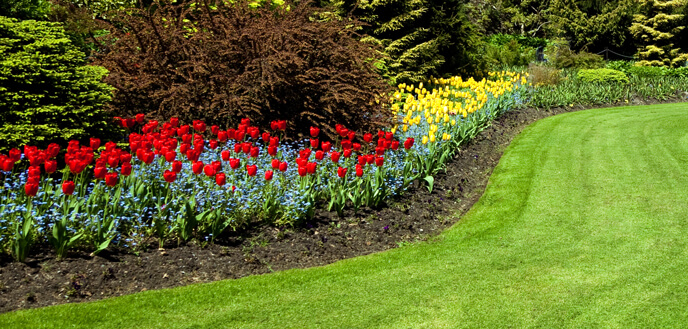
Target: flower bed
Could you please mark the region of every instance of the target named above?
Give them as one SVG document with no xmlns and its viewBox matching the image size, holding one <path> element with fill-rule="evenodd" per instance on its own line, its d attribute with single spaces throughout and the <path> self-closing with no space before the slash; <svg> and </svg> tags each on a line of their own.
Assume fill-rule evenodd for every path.
<svg viewBox="0 0 688 329">
<path fill-rule="evenodd" d="M 182 125 L 174 118 L 162 124 L 154 121 L 145 122 L 143 115 L 118 120 L 130 132 L 127 146 L 92 139 L 88 146 L 71 141 L 64 158 L 66 166 L 58 172 L 56 158 L 60 150 L 56 144 L 43 151 L 29 146 L 0 157 L 0 166 L 6 182 L 0 192 L 0 245 L 16 259 L 23 262 L 35 240 L 48 240 L 60 259 L 70 247 L 80 246 L 98 253 L 112 244 L 136 250 L 156 240 L 161 248 L 168 242 L 194 239 L 210 242 L 227 230 L 244 228 L 255 218 L 276 225 L 294 225 L 310 217 L 317 206 L 341 213 L 347 206 L 355 210 L 363 206 L 377 207 L 393 196 L 401 194 L 413 180 L 422 179 L 432 190 L 433 177 L 454 154 L 461 143 L 473 137 L 495 117 L 518 102 L 524 77 L 511 73 L 492 74 L 490 80 L 475 81 L 456 78 L 432 80 L 433 89 L 401 85 L 393 98 L 393 109 L 399 117 L 399 123 L 388 131 L 358 134 L 342 126 L 335 127 L 340 138 L 332 141 L 319 141 L 319 128 L 310 128 L 310 139 L 291 143 L 282 142 L 286 122 L 274 121 L 270 131 L 261 131 L 245 118 L 239 127 L 225 130 L 196 121 L 191 125 Z"/>
</svg>

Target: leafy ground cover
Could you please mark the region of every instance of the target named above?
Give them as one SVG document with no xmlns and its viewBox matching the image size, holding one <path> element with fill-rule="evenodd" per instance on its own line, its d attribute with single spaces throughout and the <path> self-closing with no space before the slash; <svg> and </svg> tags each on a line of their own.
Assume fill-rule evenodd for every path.
<svg viewBox="0 0 688 329">
<path fill-rule="evenodd" d="M 683 269 L 687 266 L 685 235 L 688 208 L 685 202 L 688 192 L 688 144 L 686 103 L 591 110 L 552 117 L 533 124 L 514 140 L 494 171 L 484 195 L 458 225 L 430 241 L 320 267 L 158 291 L 151 291 L 94 303 L 68 305 L 8 313 L 0 316 L 0 324 L 7 327 L 170 327 L 367 327 L 522 327 L 531 326 L 564 327 L 598 326 L 619 327 L 649 327 L 684 326 L 688 316 L 682 308 L 688 295 Z"/>
</svg>

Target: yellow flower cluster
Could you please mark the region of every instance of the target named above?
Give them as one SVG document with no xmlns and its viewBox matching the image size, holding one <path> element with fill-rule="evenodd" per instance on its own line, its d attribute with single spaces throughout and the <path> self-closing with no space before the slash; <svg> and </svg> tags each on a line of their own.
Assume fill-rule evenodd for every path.
<svg viewBox="0 0 688 329">
<path fill-rule="evenodd" d="M 449 128 L 456 125 L 458 120 L 466 117 L 484 107 L 490 97 L 497 98 L 518 88 L 519 82 L 525 84 L 526 75 L 519 73 L 502 71 L 502 72 L 489 72 L 490 79 L 483 79 L 476 82 L 472 77 L 464 81 L 461 77 L 431 79 L 428 83 L 433 89 L 427 89 L 422 82 L 417 86 L 404 84 L 400 84 L 390 100 L 392 104 L 392 110 L 395 115 L 403 115 L 400 122 L 401 128 L 405 133 L 412 126 L 427 122 L 429 129 L 427 135 L 422 137 L 421 143 L 436 142 L 436 136 L 441 125 Z M 442 140 L 448 140 L 452 138 L 451 134 L 445 132 L 453 129 L 440 129 L 443 131 L 441 135 Z"/>
</svg>

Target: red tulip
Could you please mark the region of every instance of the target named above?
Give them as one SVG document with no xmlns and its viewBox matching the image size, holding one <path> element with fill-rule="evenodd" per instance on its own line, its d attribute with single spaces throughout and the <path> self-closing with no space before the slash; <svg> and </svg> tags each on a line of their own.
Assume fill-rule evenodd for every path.
<svg viewBox="0 0 688 329">
<path fill-rule="evenodd" d="M 226 131 L 219 131 L 217 135 L 218 140 L 221 142 L 226 142 L 228 138 L 228 135 Z"/>
<path fill-rule="evenodd" d="M 404 143 L 404 148 L 407 149 L 411 148 L 412 147 L 414 143 L 414 139 L 410 137 L 409 138 L 408 137 Z"/>
<path fill-rule="evenodd" d="M 231 155 L 230 151 L 226 150 L 225 150 L 221 152 L 221 157 L 223 160 L 224 161 L 229 161 L 230 155 Z"/>
<path fill-rule="evenodd" d="M 229 161 L 231 169 L 238 169 L 240 165 L 240 159 L 230 159 Z"/>
<path fill-rule="evenodd" d="M 309 149 L 304 149 L 300 151 L 299 152 L 299 157 L 303 159 L 307 159 L 309 158 L 311 154 L 311 150 Z"/>
<path fill-rule="evenodd" d="M 346 128 L 342 128 L 338 131 L 339 135 L 343 138 L 346 138 L 348 135 L 349 134 L 349 130 Z"/>
<path fill-rule="evenodd" d="M 348 168 L 339 167 L 338 170 L 338 176 L 342 178 L 345 177 L 345 176 L 347 172 Z"/>
<path fill-rule="evenodd" d="M 203 121 L 199 120 L 194 120 L 193 123 L 193 128 L 198 132 L 205 132 L 206 128 L 206 124 Z"/>
<path fill-rule="evenodd" d="M 177 117 L 173 117 L 170 119 L 170 123 L 173 128 L 174 128 L 178 127 L 179 123 L 179 119 Z"/>
<path fill-rule="evenodd" d="M 250 152 L 250 156 L 254 158 L 258 157 L 260 152 L 260 148 L 258 147 L 251 147 Z"/>
<path fill-rule="evenodd" d="M 105 176 L 105 181 L 106 185 L 112 187 L 116 185 L 118 181 L 118 174 L 115 172 L 111 172 L 113 173 L 107 173 Z"/>
<path fill-rule="evenodd" d="M 262 135 L 262 140 L 263 138 L 264 143 L 269 143 L 270 141 L 270 134 L 268 132 L 264 132 Z"/>
<path fill-rule="evenodd" d="M 144 123 L 143 122 L 145 118 L 145 114 L 140 113 L 135 115 L 136 121 L 136 122 L 140 123 Z"/>
<path fill-rule="evenodd" d="M 130 162 L 123 162 L 121 168 L 121 172 L 120 170 L 121 175 L 125 176 L 129 176 L 130 175 L 132 171 L 132 167 Z"/>
<path fill-rule="evenodd" d="M 281 162 L 279 165 L 279 170 L 282 172 L 286 171 L 288 166 L 288 163 L 286 162 Z"/>
<path fill-rule="evenodd" d="M 312 138 L 314 139 L 310 139 L 310 144 L 313 149 L 314 149 L 318 148 L 319 144 L 319 140 L 316 138 Z"/>
<path fill-rule="evenodd" d="M 40 180 L 40 176 L 32 176 L 28 177 L 26 184 L 39 184 Z"/>
<path fill-rule="evenodd" d="M 273 130 L 277 130 L 279 129 L 279 125 L 278 125 L 277 121 L 273 121 L 269 124 L 271 125 L 271 129 Z"/>
<path fill-rule="evenodd" d="M 386 149 L 383 147 L 376 147 L 376 149 L 375 150 L 377 155 L 383 155 L 385 153 Z"/>
<path fill-rule="evenodd" d="M 391 141 L 393 137 L 393 133 L 391 132 L 386 132 L 385 135 L 385 139 L 389 140 Z"/>
<path fill-rule="evenodd" d="M 96 150 L 100 147 L 101 143 L 101 140 L 96 138 L 90 138 L 90 144 L 89 142 L 90 147 L 94 150 Z"/>
<path fill-rule="evenodd" d="M 353 140 L 355 137 L 355 132 L 353 131 L 349 131 L 348 134 L 348 138 L 349 140 Z"/>
<path fill-rule="evenodd" d="M 273 171 L 269 170 L 265 172 L 265 180 L 269 180 L 268 181 L 272 179 L 273 177 Z"/>
<path fill-rule="evenodd" d="M 211 133 L 214 135 L 218 135 L 219 131 L 220 131 L 219 126 L 215 125 L 212 125 L 211 128 Z"/>
<path fill-rule="evenodd" d="M 352 147 L 352 142 L 348 140 L 342 140 L 341 143 L 342 149 L 346 150 L 347 149 L 351 149 Z"/>
<path fill-rule="evenodd" d="M 248 165 L 246 166 L 247 170 L 249 176 L 255 176 L 257 172 L 257 166 L 255 165 Z"/>
<path fill-rule="evenodd" d="M 216 173 L 213 165 L 209 164 L 205 165 L 203 170 L 204 170 L 205 175 L 209 177 L 214 176 Z"/>
<path fill-rule="evenodd" d="M 316 127 L 311 126 L 310 129 L 310 136 L 314 138 L 316 138 L 318 135 L 320 131 L 320 129 Z"/>
<path fill-rule="evenodd" d="M 127 128 L 131 128 L 133 127 L 135 123 L 135 119 L 133 118 L 126 118 L 128 119 L 124 119 L 125 124 L 124 127 Z"/>
<path fill-rule="evenodd" d="M 94 178 L 97 179 L 103 179 L 106 175 L 107 171 L 106 167 L 102 166 L 98 166 L 94 168 Z"/>
<path fill-rule="evenodd" d="M 277 147 L 275 146 L 268 146 L 268 154 L 272 156 L 275 156 L 277 153 Z"/>
<path fill-rule="evenodd" d="M 12 171 L 13 167 L 14 167 L 15 161 L 11 159 L 7 158 L 9 159 L 5 159 L 1 164 L 2 166 L 2 170 L 7 172 Z"/>
<path fill-rule="evenodd" d="M 175 181 L 177 177 L 176 176 L 176 172 L 168 170 L 166 170 L 163 175 L 164 179 L 166 182 L 171 183 Z"/>
<path fill-rule="evenodd" d="M 210 139 L 209 144 L 210 149 L 214 149 L 213 150 L 217 148 L 218 147 L 218 143 L 217 140 L 211 140 Z"/>
<path fill-rule="evenodd" d="M 316 172 L 317 164 L 318 163 L 312 162 L 308 162 L 306 166 L 308 173 L 313 174 Z"/>
<path fill-rule="evenodd" d="M 190 126 L 188 125 L 183 125 L 177 129 L 177 135 L 182 137 L 188 134 L 189 134 L 190 128 Z"/>
<path fill-rule="evenodd" d="M 74 193 L 75 189 L 75 183 L 72 181 L 64 181 L 62 185 L 62 190 L 63 194 L 67 195 L 71 195 Z"/>
<path fill-rule="evenodd" d="M 286 130 L 287 126 L 287 124 L 286 120 L 279 120 L 277 121 L 278 125 L 278 129 L 281 130 Z"/>
<path fill-rule="evenodd" d="M 298 168 L 298 172 L 299 176 L 304 177 L 302 176 L 306 176 L 307 172 L 307 168 L 304 166 L 299 166 Z"/>
<path fill-rule="evenodd" d="M 352 146 L 353 150 L 356 151 L 360 151 L 361 147 L 361 144 L 357 143 L 353 143 Z"/>
<path fill-rule="evenodd" d="M 221 172 L 222 170 L 222 163 L 219 161 L 213 161 L 211 164 L 216 172 Z"/>
<path fill-rule="evenodd" d="M 322 160 L 324 157 L 324 152 L 320 150 L 319 150 L 315 152 L 315 158 L 318 160 Z"/>
<path fill-rule="evenodd" d="M 256 127 L 249 127 L 248 129 L 247 127 L 247 132 L 251 137 L 253 140 L 257 139 L 260 133 L 259 129 Z"/>
<path fill-rule="evenodd" d="M 235 134 L 235 139 L 238 141 L 243 141 L 245 136 L 245 131 L 237 131 Z"/>
<path fill-rule="evenodd" d="M 395 140 L 391 142 L 390 147 L 391 149 L 396 151 L 399 148 L 400 142 Z"/>
<path fill-rule="evenodd" d="M 182 162 L 177 160 L 172 163 L 172 171 L 176 173 L 179 173 L 181 171 L 182 167 Z"/>
<path fill-rule="evenodd" d="M 252 144 L 248 142 L 244 143 L 243 142 L 242 149 L 243 153 L 248 154 L 249 154 L 251 150 Z"/>
<path fill-rule="evenodd" d="M 331 154 L 331 158 L 333 162 L 337 163 L 340 159 L 340 152 L 332 152 Z"/>
<path fill-rule="evenodd" d="M 270 138 L 269 146 L 273 147 L 277 147 L 279 144 L 279 137 L 275 137 L 277 136 Z"/>
<path fill-rule="evenodd" d="M 46 160 L 44 166 L 46 174 L 47 173 L 54 173 L 57 169 L 57 161 L 53 160 Z"/>
<path fill-rule="evenodd" d="M 242 145 L 244 144 L 240 143 L 238 143 L 234 145 L 234 153 L 240 153 L 242 150 Z"/>
<path fill-rule="evenodd" d="M 55 143 L 50 143 L 47 149 L 47 153 L 49 154 L 49 158 L 54 158 L 58 155 L 60 151 L 60 147 L 59 145 Z"/>
<path fill-rule="evenodd" d="M 130 162 L 132 158 L 132 155 L 129 153 L 125 152 L 119 155 L 121 156 L 119 157 L 120 161 L 124 163 L 125 162 Z"/>
<path fill-rule="evenodd" d="M 364 166 L 367 162 L 367 157 L 364 155 L 359 155 L 357 159 L 359 165 Z"/>
<path fill-rule="evenodd" d="M 271 167 L 274 169 L 278 169 L 280 164 L 280 161 L 277 159 L 273 159 L 271 162 Z"/>
<path fill-rule="evenodd" d="M 343 149 L 343 154 L 342 154 L 345 158 L 349 158 L 351 156 L 352 152 L 352 150 L 350 149 L 345 149 L 344 151 Z"/>
<path fill-rule="evenodd" d="M 325 152 L 329 152 L 331 149 L 332 144 L 329 142 L 322 142 L 321 145 L 322 150 Z"/>
<path fill-rule="evenodd" d="M 240 121 L 242 125 L 246 125 L 246 126 L 250 125 L 250 118 L 242 118 L 241 121 Z"/>
<path fill-rule="evenodd" d="M 32 197 L 36 195 L 37 194 L 39 185 L 36 183 L 27 183 L 25 186 L 25 192 L 27 196 Z"/>
<path fill-rule="evenodd" d="M 107 164 L 112 168 L 118 167 L 119 163 L 119 157 L 117 156 L 111 156 L 107 158 Z"/>
<path fill-rule="evenodd" d="M 357 164 L 355 168 L 356 170 L 356 175 L 357 177 L 361 177 L 363 174 L 363 170 L 362 166 L 358 165 Z"/>
<path fill-rule="evenodd" d="M 193 163 L 192 168 L 193 173 L 197 175 L 201 173 L 203 170 L 204 166 L 203 162 L 199 161 L 197 161 Z"/>
<path fill-rule="evenodd" d="M 375 161 L 375 156 L 376 155 L 370 154 L 366 156 L 367 160 L 367 164 L 373 164 Z"/>
<path fill-rule="evenodd" d="M 373 135 L 371 133 L 367 133 L 363 135 L 363 137 L 364 141 L 368 143 L 372 142 L 373 138 Z"/>
<path fill-rule="evenodd" d="M 226 184 L 226 175 L 223 173 L 218 173 L 215 177 L 215 178 L 217 185 L 222 186 Z"/>
<path fill-rule="evenodd" d="M 193 136 L 190 134 L 183 134 L 185 135 L 181 135 L 182 139 L 182 142 L 185 143 L 190 144 L 192 141 Z"/>
<path fill-rule="evenodd" d="M 385 134 L 385 132 L 381 130 L 379 130 L 378 133 L 378 138 L 384 138 Z"/>
<path fill-rule="evenodd" d="M 378 139 L 377 143 L 377 147 L 384 147 L 385 145 L 385 139 Z"/>
<path fill-rule="evenodd" d="M 380 156 L 375 158 L 375 162 L 376 166 L 380 167 L 381 166 L 383 165 L 384 161 L 384 157 Z"/>
<path fill-rule="evenodd" d="M 21 158 L 21 151 L 18 149 L 14 148 L 9 151 L 9 158 L 15 162 L 19 161 Z"/>
</svg>

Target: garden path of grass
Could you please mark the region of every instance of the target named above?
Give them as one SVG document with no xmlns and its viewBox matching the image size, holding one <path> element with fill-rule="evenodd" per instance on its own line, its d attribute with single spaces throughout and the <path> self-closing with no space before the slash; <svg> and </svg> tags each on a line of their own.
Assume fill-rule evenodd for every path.
<svg viewBox="0 0 688 329">
<path fill-rule="evenodd" d="M 559 328 L 604 327 L 626 328 L 688 327 L 688 136 L 688 103 L 578 111 L 543 119 L 526 128 L 510 145 L 493 174 L 483 197 L 459 223 L 432 241 L 415 244 L 385 252 L 338 262 L 328 266 L 148 292 L 85 304 L 72 304 L 0 315 L 1 328 L 382 328 L 531 327 Z"/>
</svg>

